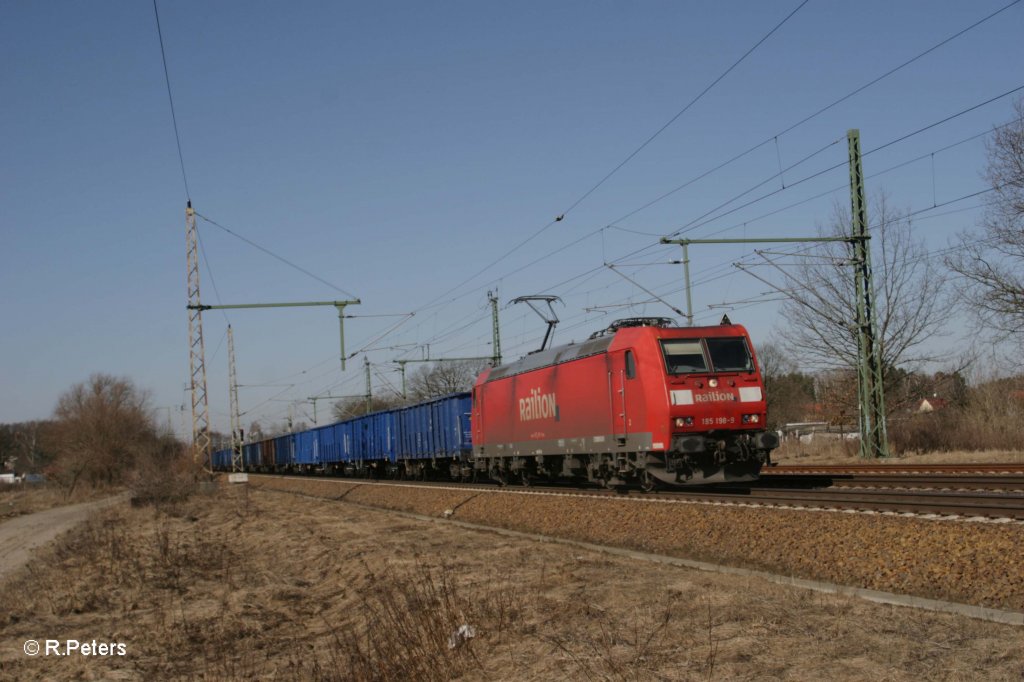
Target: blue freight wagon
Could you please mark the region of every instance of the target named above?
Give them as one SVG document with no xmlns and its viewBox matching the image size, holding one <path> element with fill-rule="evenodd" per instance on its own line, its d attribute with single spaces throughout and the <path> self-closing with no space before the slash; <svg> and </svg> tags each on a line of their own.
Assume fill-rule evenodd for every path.
<svg viewBox="0 0 1024 682">
<path fill-rule="evenodd" d="M 225 449 L 223 450 L 216 451 L 211 454 L 211 466 L 213 470 L 231 470 L 231 449 Z"/>
<path fill-rule="evenodd" d="M 274 466 L 278 469 L 286 469 L 295 464 L 295 434 L 286 434 L 281 436 L 271 439 L 272 446 L 274 454 Z"/>
<path fill-rule="evenodd" d="M 300 467 L 307 468 L 318 467 L 320 464 L 320 454 L 316 430 L 308 430 L 293 434 L 294 452 L 294 463 Z"/>
<path fill-rule="evenodd" d="M 427 468 L 440 469 L 449 468 L 453 477 L 467 476 L 468 458 L 472 450 L 470 421 L 471 393 L 457 393 L 395 410 L 398 435 L 397 458 L 404 473 L 416 477 L 423 477 Z"/>
<path fill-rule="evenodd" d="M 261 443 L 249 443 L 242 446 L 242 450 L 243 470 L 248 471 L 258 470 L 261 466 Z"/>
<path fill-rule="evenodd" d="M 373 463 L 382 465 L 395 462 L 395 410 L 390 410 L 364 415 L 353 420 L 352 436 L 354 443 L 352 454 L 352 461 Z"/>
</svg>

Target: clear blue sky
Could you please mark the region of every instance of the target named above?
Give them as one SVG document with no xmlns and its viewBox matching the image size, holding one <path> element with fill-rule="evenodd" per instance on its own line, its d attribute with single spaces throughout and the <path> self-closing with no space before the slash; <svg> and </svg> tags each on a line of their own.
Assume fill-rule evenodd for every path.
<svg viewBox="0 0 1024 682">
<path fill-rule="evenodd" d="M 400 317 L 363 317 L 347 321 L 349 350 L 372 346 L 375 392 L 400 383 L 390 360 L 429 352 L 436 356 L 491 354 L 486 290 L 500 289 L 505 356 L 521 355 L 538 344 L 543 325 L 528 309 L 503 305 L 519 294 L 554 293 L 564 298 L 556 341 L 580 339 L 617 316 L 671 313 L 613 272 L 599 268 L 672 232 L 814 151 L 836 143 L 785 176 L 787 184 L 846 160 L 845 130 L 859 127 L 865 152 L 1024 84 L 1024 2 L 706 178 L 623 220 L 617 219 L 793 124 L 1007 4 L 1009 0 L 966 2 L 811 1 L 633 159 L 556 224 L 470 282 L 464 281 L 559 216 L 799 5 L 790 2 L 402 2 L 360 3 L 200 2 L 163 0 L 161 18 L 189 188 L 196 210 L 362 299 L 352 315 L 417 314 L 377 341 Z M 62 391 L 97 371 L 127 376 L 152 393 L 154 405 L 178 427 L 188 373 L 184 212 L 185 199 L 152 6 L 149 2 L 10 2 L 0 3 L 0 127 L 4 135 L 0 165 L 0 321 L 0 423 L 48 417 Z M 315 394 L 363 392 L 362 355 L 342 374 L 337 366 L 337 321 L 332 309 L 206 313 L 206 342 L 213 427 L 228 429 L 226 318 L 234 325 L 244 421 L 280 422 L 290 411 L 307 420 L 312 408 L 288 402 Z M 981 138 L 875 178 L 873 174 L 1008 121 L 1013 97 L 1006 97 L 864 158 L 869 190 L 885 189 L 899 207 L 917 211 L 983 189 L 984 144 Z M 343 295 L 200 220 L 205 256 L 202 285 L 204 303 L 332 300 Z M 772 236 L 808 234 L 831 215 L 833 197 L 846 203 L 846 189 L 762 219 L 754 218 L 846 184 L 848 171 L 842 167 L 691 231 L 688 236 Z M 718 320 L 708 304 L 749 299 L 767 287 L 730 267 L 754 247 L 704 247 L 693 254 L 695 278 L 725 274 L 694 289 L 698 322 Z M 662 264 L 679 256 L 675 247 L 655 247 L 629 261 L 661 264 L 623 270 L 683 308 L 680 267 Z M 918 215 L 917 232 L 935 250 L 978 218 L 977 198 Z M 774 302 L 731 312 L 763 341 L 777 325 Z M 608 313 L 584 308 L 629 303 Z M 749 198 L 782 185 L 777 178 Z"/>
</svg>

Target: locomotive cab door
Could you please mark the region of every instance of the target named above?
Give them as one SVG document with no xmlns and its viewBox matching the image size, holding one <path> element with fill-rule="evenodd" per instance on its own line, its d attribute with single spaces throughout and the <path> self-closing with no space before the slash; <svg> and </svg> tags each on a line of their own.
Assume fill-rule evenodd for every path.
<svg viewBox="0 0 1024 682">
<path fill-rule="evenodd" d="M 636 364 L 634 352 L 630 350 L 609 353 L 609 386 L 612 427 L 612 433 L 618 447 L 625 447 L 627 443 L 630 419 L 627 408 L 627 397 L 632 381 L 636 376 Z"/>
</svg>

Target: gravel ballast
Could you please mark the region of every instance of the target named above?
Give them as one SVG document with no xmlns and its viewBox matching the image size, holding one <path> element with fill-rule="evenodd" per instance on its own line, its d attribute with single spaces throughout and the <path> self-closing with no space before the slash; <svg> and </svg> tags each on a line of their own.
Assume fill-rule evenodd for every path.
<svg viewBox="0 0 1024 682">
<path fill-rule="evenodd" d="M 443 515 L 466 522 L 739 567 L 864 588 L 1004 609 L 1024 610 L 1024 525 L 1019 523 L 997 524 L 874 514 L 661 502 L 654 500 L 526 494 L 497 490 L 469 490 L 308 479 L 252 476 L 254 485 L 437 517 Z"/>
</svg>

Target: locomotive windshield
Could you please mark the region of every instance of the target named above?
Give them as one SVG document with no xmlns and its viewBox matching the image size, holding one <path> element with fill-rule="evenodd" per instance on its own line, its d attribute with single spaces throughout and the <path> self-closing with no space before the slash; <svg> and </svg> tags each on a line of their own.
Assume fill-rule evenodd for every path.
<svg viewBox="0 0 1024 682">
<path fill-rule="evenodd" d="M 700 340 L 663 340 L 662 344 L 668 373 L 675 374 L 695 373 L 708 371 L 703 349 Z"/>
<path fill-rule="evenodd" d="M 753 364 L 745 341 L 742 337 L 730 338 L 715 337 L 702 340 L 692 339 L 663 340 L 662 345 L 668 373 L 673 374 L 704 373 L 711 371 L 723 372 L 740 371 L 753 371 Z"/>
<path fill-rule="evenodd" d="M 753 371 L 752 362 L 744 338 L 707 338 L 705 341 L 710 354 L 712 364 L 716 371 Z"/>
</svg>

